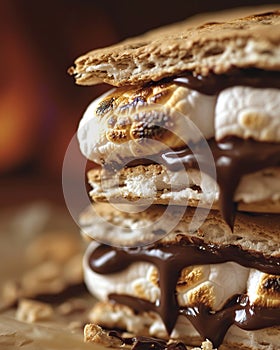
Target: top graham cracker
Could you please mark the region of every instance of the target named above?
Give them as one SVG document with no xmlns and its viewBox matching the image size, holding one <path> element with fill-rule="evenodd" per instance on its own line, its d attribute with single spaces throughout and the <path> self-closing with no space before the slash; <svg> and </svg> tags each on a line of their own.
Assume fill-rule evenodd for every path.
<svg viewBox="0 0 280 350">
<path fill-rule="evenodd" d="M 206 76 L 211 73 L 218 74 L 226 73 L 234 69 L 242 69 L 253 68 L 276 71 L 280 69 L 280 10 L 252 15 L 223 22 L 209 22 L 196 26 L 191 25 L 187 20 L 173 25 L 160 28 L 111 46 L 91 51 L 76 59 L 74 66 L 69 68 L 69 73 L 75 76 L 76 83 L 82 85 L 93 85 L 103 83 L 107 83 L 114 86 L 141 85 L 153 81 L 158 81 L 164 78 L 180 75 L 185 71 L 191 71 L 195 74 Z"/>
</svg>

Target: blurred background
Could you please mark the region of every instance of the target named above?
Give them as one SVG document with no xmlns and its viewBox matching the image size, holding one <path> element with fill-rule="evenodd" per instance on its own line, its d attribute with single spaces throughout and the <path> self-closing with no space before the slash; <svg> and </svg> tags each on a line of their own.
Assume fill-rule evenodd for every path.
<svg viewBox="0 0 280 350">
<path fill-rule="evenodd" d="M 0 0 L 0 61 L 1 67 L 0 90 L 0 207 L 8 207 L 40 199 L 46 200 L 64 205 L 61 182 L 61 172 L 65 151 L 75 132 L 83 112 L 90 101 L 106 90 L 108 86 L 83 87 L 75 85 L 73 78 L 67 74 L 67 69 L 72 65 L 75 58 L 92 49 L 112 44 L 125 38 L 139 34 L 156 27 L 184 19 L 202 12 L 215 11 L 236 7 L 266 5 L 265 1 L 214 0 L 210 1 L 181 1 L 175 0 L 168 2 L 156 0 L 127 1 L 61 0 L 38 1 L 32 0 Z M 278 8 L 279 1 L 269 1 Z M 73 159 L 73 172 L 75 168 L 75 159 Z"/>
</svg>

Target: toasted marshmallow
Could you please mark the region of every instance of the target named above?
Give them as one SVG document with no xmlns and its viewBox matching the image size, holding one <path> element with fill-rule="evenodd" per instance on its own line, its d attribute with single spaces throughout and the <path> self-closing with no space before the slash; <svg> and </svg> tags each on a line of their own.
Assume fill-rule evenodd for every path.
<svg viewBox="0 0 280 350">
<path fill-rule="evenodd" d="M 185 292 L 178 295 L 179 303 L 180 303 L 182 297 L 182 305 L 187 306 L 194 306 L 202 303 L 207 306 L 212 310 L 220 310 L 226 302 L 234 295 L 244 292 L 249 271 L 248 269 L 233 262 L 228 262 L 220 264 L 214 264 L 199 266 L 199 269 L 204 269 L 204 281 L 201 281 L 198 285 L 190 286 Z M 192 267 L 190 272 L 193 273 L 197 267 Z M 186 282 L 188 286 L 188 278 Z M 235 283 L 232 283 L 233 279 Z"/>
<path fill-rule="evenodd" d="M 126 269 L 118 273 L 103 275 L 96 273 L 90 268 L 88 261 L 91 253 L 98 245 L 96 242 L 92 242 L 89 246 L 84 257 L 84 262 L 83 260 L 85 282 L 90 292 L 101 301 L 107 300 L 109 294 L 116 293 L 130 295 L 155 302 L 159 296 L 159 288 L 152 283 L 147 276 L 150 276 L 152 265 L 148 263 L 141 262 L 132 264 Z"/>
<path fill-rule="evenodd" d="M 182 86 L 168 83 L 162 85 L 140 88 L 121 88 L 111 90 L 92 102 L 85 112 L 78 129 L 78 138 L 82 153 L 89 159 L 100 164 L 114 160 L 120 161 L 129 157 L 142 157 L 154 154 L 172 147 L 180 147 L 191 142 L 196 142 L 203 138 L 210 138 L 214 136 L 214 110 L 217 96 L 208 96 Z M 154 141 L 147 144 L 149 140 Z"/>
<path fill-rule="evenodd" d="M 85 112 L 78 129 L 78 138 L 82 153 L 89 159 L 100 164 L 112 161 L 120 161 L 146 157 L 171 148 L 181 147 L 192 142 L 196 142 L 203 138 L 208 139 L 215 137 L 218 141 L 228 136 L 235 136 L 246 139 L 251 138 L 261 142 L 280 142 L 280 93 L 279 89 L 236 86 L 225 89 L 216 96 L 209 96 L 174 83 L 164 83 L 159 85 L 144 87 L 125 87 L 111 90 L 92 102 Z"/>
<path fill-rule="evenodd" d="M 227 136 L 236 136 L 245 139 L 252 138 L 258 141 L 267 142 L 280 142 L 280 120 L 279 116 L 280 110 L 280 90 L 272 88 L 257 88 L 240 86 L 236 86 L 224 90 L 219 94 L 215 111 L 215 135 L 217 140 L 220 140 Z"/>
<path fill-rule="evenodd" d="M 221 309 L 226 302 L 234 295 L 243 293 L 246 289 L 246 286 L 249 273 L 249 269 L 241 266 L 233 262 L 226 262 L 226 263 L 187 267 L 182 271 L 176 287 L 179 306 L 194 306 L 200 304 L 204 305 L 215 311 Z M 89 246 L 84 259 L 84 267 L 85 281 L 90 292 L 101 301 L 106 301 L 109 294 L 114 293 L 129 295 L 155 303 L 160 297 L 160 289 L 158 283 L 158 271 L 152 264 L 144 262 L 138 262 L 131 265 L 122 271 L 112 274 L 102 275 L 94 272 L 90 267 L 88 262 L 90 254 L 98 245 L 95 241 Z"/>
<path fill-rule="evenodd" d="M 280 307 L 280 275 L 271 275 L 252 269 L 249 276 L 248 283 L 248 293 L 250 302 L 258 306 L 265 307 Z"/>
</svg>

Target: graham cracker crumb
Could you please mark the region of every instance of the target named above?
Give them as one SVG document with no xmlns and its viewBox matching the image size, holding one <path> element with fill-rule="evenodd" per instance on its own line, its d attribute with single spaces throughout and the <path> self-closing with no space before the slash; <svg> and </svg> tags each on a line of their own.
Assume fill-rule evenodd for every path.
<svg viewBox="0 0 280 350">
<path fill-rule="evenodd" d="M 196 347 L 190 350 L 216 350 L 216 348 L 213 348 L 213 346 L 212 342 L 207 339 L 205 340 L 207 341 L 202 342 L 201 347 Z"/>
<path fill-rule="evenodd" d="M 16 313 L 16 319 L 20 321 L 31 323 L 33 323 L 37 321 L 45 321 L 51 319 L 54 313 L 54 312 L 53 308 L 49 305 L 44 303 L 32 300 L 25 299 L 21 299 L 19 303 Z"/>
<path fill-rule="evenodd" d="M 123 344 L 122 343 L 121 339 L 109 335 L 109 333 L 104 330 L 99 326 L 95 324 L 91 323 L 84 326 L 84 341 L 102 345 L 106 347 L 119 347 Z"/>
</svg>

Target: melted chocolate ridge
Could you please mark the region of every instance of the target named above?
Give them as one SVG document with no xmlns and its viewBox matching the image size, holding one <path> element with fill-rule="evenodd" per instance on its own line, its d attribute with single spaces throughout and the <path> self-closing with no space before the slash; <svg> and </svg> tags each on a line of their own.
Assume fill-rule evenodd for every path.
<svg viewBox="0 0 280 350">
<path fill-rule="evenodd" d="M 137 312 L 146 311 L 154 311 L 159 314 L 169 334 L 171 334 L 179 314 L 183 315 L 188 318 L 203 338 L 208 338 L 217 346 L 221 343 L 229 327 L 234 324 L 243 329 L 250 330 L 280 325 L 280 308 L 261 308 L 250 304 L 247 295 L 237 296 L 220 311 L 213 313 L 206 307 L 202 305 L 184 308 L 178 305 L 176 294 L 176 286 L 182 269 L 189 266 L 221 263 L 229 261 L 233 261 L 243 266 L 256 269 L 271 274 L 280 275 L 280 258 L 269 258 L 244 251 L 238 246 L 229 245 L 220 247 L 213 245 L 202 245 L 187 243 L 182 240 L 178 243 L 174 244 L 158 244 L 146 247 L 120 249 L 104 245 L 100 245 L 89 257 L 89 266 L 95 272 L 101 274 L 109 274 L 123 270 L 133 263 L 139 261 L 150 262 L 157 267 L 159 275 L 159 285 L 161 292 L 160 300 L 154 303 L 130 296 L 113 294 L 109 295 L 110 299 L 122 304 L 129 306 Z"/>
<path fill-rule="evenodd" d="M 157 350 L 187 350 L 185 344 L 181 342 L 176 342 L 168 343 L 168 341 L 162 339 L 151 337 L 142 336 L 128 337 L 123 336 L 118 332 L 114 330 L 109 332 L 109 336 L 114 337 L 122 341 L 123 344 L 132 346 L 132 350 L 152 350 L 150 349 Z"/>
<path fill-rule="evenodd" d="M 248 297 L 245 295 L 236 295 L 230 305 L 214 313 L 209 310 L 209 308 L 201 304 L 193 307 L 178 307 L 178 312 L 177 316 L 181 315 L 187 318 L 198 332 L 203 339 L 209 339 L 216 348 L 221 345 L 228 329 L 233 325 L 247 331 L 260 329 L 279 325 L 280 315 L 280 308 L 262 307 L 258 307 L 250 304 Z M 113 293 L 108 296 L 111 301 L 125 305 L 137 312 L 153 311 L 161 315 L 159 306 L 148 301 L 144 300 L 128 295 L 122 295 Z M 172 329 L 167 329 L 170 337 Z M 177 319 L 176 317 L 175 324 Z"/>
<path fill-rule="evenodd" d="M 165 78 L 157 82 L 153 82 L 146 85 L 159 85 L 168 83 L 172 84 L 173 83 L 184 86 L 191 89 L 207 95 L 215 95 L 227 88 L 234 86 L 246 86 L 258 88 L 280 88 L 280 71 L 269 71 L 253 68 L 248 69 L 233 69 L 225 74 L 217 74 L 211 73 L 206 76 L 197 74 L 197 75 L 190 71 L 186 71 L 175 77 Z"/>
</svg>

